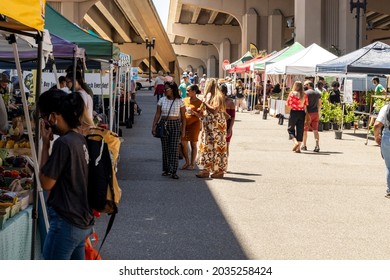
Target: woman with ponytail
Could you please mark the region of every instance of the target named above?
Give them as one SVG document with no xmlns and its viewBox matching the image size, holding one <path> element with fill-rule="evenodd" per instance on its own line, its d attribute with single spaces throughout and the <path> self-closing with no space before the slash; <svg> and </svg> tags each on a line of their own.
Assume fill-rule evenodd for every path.
<svg viewBox="0 0 390 280">
<path fill-rule="evenodd" d="M 55 89 L 43 93 L 39 98 L 38 105 L 41 120 L 41 128 L 42 146 L 39 178 L 43 189 L 49 192 L 47 203 L 50 227 L 44 243 L 43 252 L 43 258 L 52 260 L 84 259 L 84 245 L 86 237 L 91 234 L 91 228 L 94 222 L 92 211 L 89 207 L 87 193 L 89 156 L 85 137 L 78 132 L 85 109 L 85 104 L 79 93 L 73 93 L 67 94 L 61 90 Z M 61 136 L 53 143 L 51 155 L 49 155 L 50 142 L 53 138 L 53 133 Z"/>
<path fill-rule="evenodd" d="M 303 85 L 301 81 L 296 81 L 293 86 L 291 91 L 289 94 L 287 101 L 287 106 L 291 108 L 288 126 L 288 131 L 290 139 L 293 140 L 294 145 L 292 150 L 297 153 L 299 153 L 302 151 L 300 149 L 303 138 L 306 106 L 308 105 L 308 98 L 303 89 Z"/>
</svg>

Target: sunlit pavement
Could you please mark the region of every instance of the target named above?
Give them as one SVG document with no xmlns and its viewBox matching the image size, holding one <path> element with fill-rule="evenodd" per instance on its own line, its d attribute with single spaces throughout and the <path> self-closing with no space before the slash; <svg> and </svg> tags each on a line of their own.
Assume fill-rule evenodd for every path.
<svg viewBox="0 0 390 280">
<path fill-rule="evenodd" d="M 159 140 L 151 136 L 151 127 L 157 101 L 150 91 L 140 91 L 136 98 L 143 111 L 141 115 L 136 117 L 132 130 L 122 127 L 125 141 L 122 145 L 118 176 L 123 193 L 119 211 L 113 228 L 101 252 L 104 259 L 390 259 L 388 247 L 390 200 L 385 198 L 385 167 L 378 148 L 372 139 L 365 146 L 364 130 L 358 130 L 355 135 L 352 130 L 344 131 L 342 140 L 335 140 L 334 131 L 320 132 L 320 153 L 311 152 L 314 148 L 313 134 L 309 133 L 308 144 L 309 151 L 298 154 L 292 152 L 292 142 L 288 140 L 286 119 L 282 127 L 275 118 L 262 119 L 262 115 L 249 112 L 237 113 L 230 150 L 229 172 L 224 179 L 200 179 L 195 177 L 196 171 L 179 171 L 180 180 L 175 180 L 161 176 L 161 148 Z M 96 228 L 102 239 L 108 218 L 102 216 L 97 222 Z"/>
</svg>

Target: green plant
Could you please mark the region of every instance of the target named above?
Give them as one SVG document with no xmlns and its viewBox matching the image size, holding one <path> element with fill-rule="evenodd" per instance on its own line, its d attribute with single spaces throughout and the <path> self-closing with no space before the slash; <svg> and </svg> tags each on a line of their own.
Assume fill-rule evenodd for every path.
<svg viewBox="0 0 390 280">
<path fill-rule="evenodd" d="M 331 104 L 331 114 L 332 120 L 340 126 L 341 126 L 343 119 L 343 110 L 341 104 Z"/>
<path fill-rule="evenodd" d="M 345 105 L 344 122 L 346 123 L 350 123 L 357 120 L 358 119 L 355 115 L 355 111 L 358 105 L 356 101 L 351 104 L 347 104 Z"/>
<path fill-rule="evenodd" d="M 365 95 L 365 103 L 366 105 L 370 105 L 371 99 L 371 97 L 374 93 L 374 91 L 372 90 L 368 91 L 367 91 Z"/>
<path fill-rule="evenodd" d="M 330 122 L 331 114 L 331 104 L 329 101 L 329 96 L 330 96 L 329 92 L 324 92 L 321 97 L 321 101 L 322 103 L 321 108 L 321 112 L 320 121 L 324 123 L 328 123 Z"/>
<path fill-rule="evenodd" d="M 381 98 L 376 98 L 374 103 L 373 105 L 375 113 L 379 113 L 380 109 L 386 104 L 386 100 Z"/>
</svg>

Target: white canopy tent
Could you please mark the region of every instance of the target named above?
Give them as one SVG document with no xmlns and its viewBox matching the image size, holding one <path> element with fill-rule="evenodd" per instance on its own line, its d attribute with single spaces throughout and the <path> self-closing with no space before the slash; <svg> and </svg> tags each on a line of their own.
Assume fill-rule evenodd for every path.
<svg viewBox="0 0 390 280">
<path fill-rule="evenodd" d="M 314 43 L 313 44 L 297 53 L 278 62 L 272 64 L 266 65 L 265 73 L 268 75 L 277 74 L 288 75 L 286 74 L 301 75 L 305 75 L 307 76 L 316 74 L 316 65 L 335 59 L 337 56 L 333 54 Z"/>
</svg>

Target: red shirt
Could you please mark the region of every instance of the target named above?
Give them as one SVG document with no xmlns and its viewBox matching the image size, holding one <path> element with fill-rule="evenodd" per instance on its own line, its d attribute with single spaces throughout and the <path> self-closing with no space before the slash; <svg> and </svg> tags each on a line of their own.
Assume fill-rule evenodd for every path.
<svg viewBox="0 0 390 280">
<path fill-rule="evenodd" d="M 302 103 L 300 99 L 297 95 L 296 97 L 293 92 L 290 92 L 290 93 L 287 100 L 287 106 L 291 107 L 292 110 L 296 110 L 301 111 L 305 110 L 305 108 L 308 104 L 308 98 L 306 94 L 305 94 L 303 102 Z"/>
</svg>

